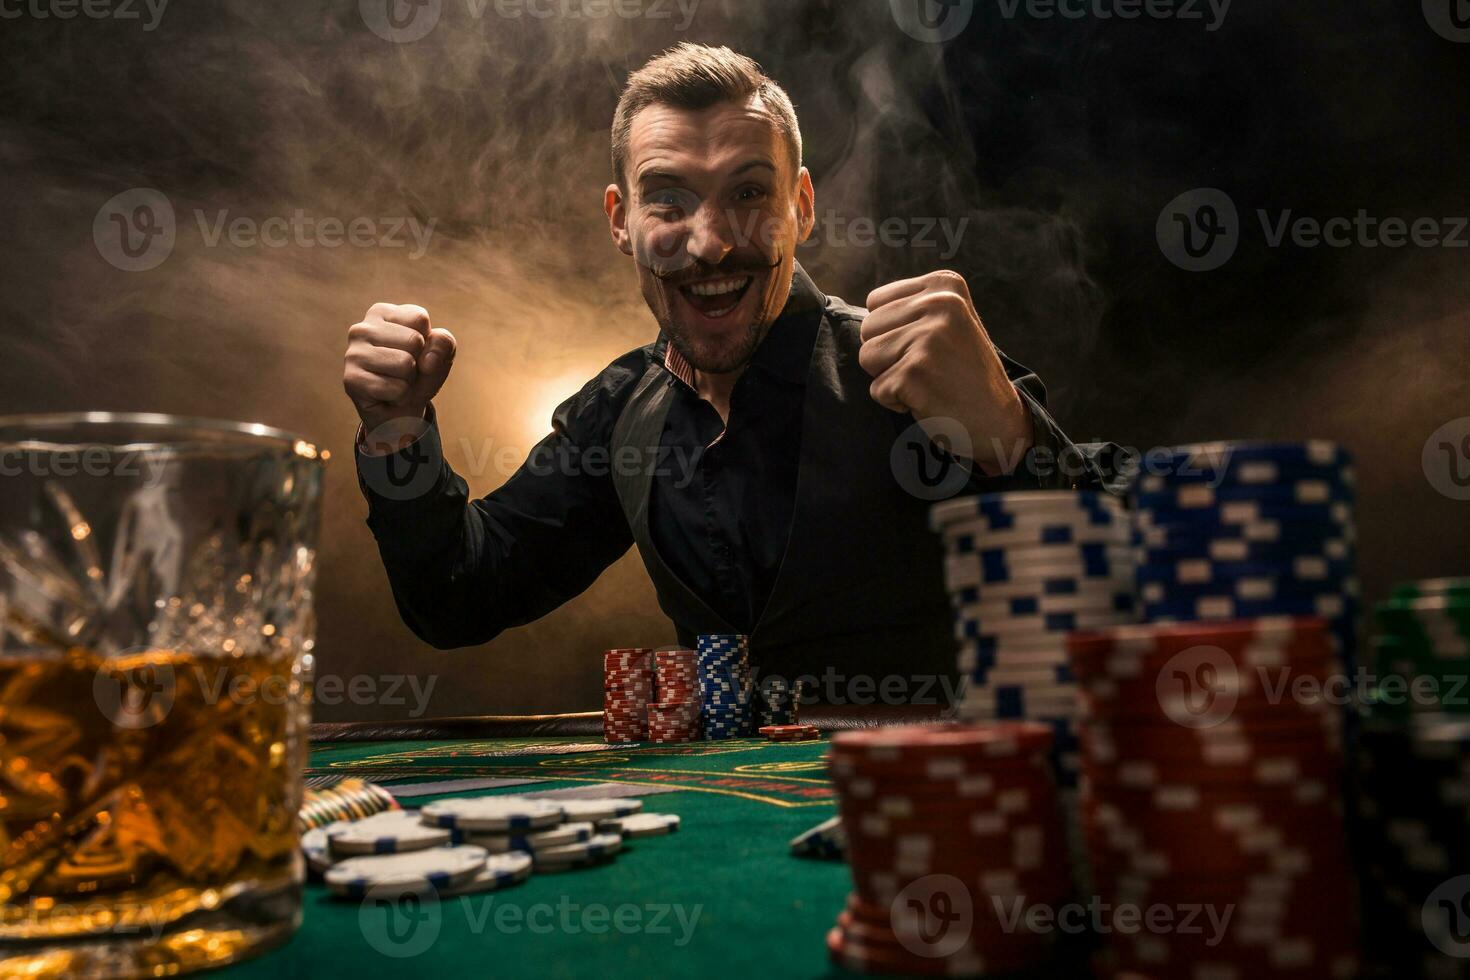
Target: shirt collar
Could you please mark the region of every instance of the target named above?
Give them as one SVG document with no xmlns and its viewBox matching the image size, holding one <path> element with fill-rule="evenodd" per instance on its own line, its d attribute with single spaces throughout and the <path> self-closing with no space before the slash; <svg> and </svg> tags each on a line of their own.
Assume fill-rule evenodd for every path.
<svg viewBox="0 0 1470 980">
<path fill-rule="evenodd" d="M 781 314 L 773 324 L 751 358 L 750 366 L 796 384 L 805 384 L 822 311 L 825 307 L 826 298 L 798 262 L 795 268 L 790 294 Z M 687 386 L 694 389 L 694 371 L 685 359 L 665 337 L 661 337 L 664 367 Z"/>
</svg>

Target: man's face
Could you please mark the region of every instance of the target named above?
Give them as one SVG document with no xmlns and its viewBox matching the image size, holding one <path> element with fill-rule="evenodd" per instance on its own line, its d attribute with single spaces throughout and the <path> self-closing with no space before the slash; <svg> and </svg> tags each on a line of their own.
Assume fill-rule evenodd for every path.
<svg viewBox="0 0 1470 980">
<path fill-rule="evenodd" d="M 721 374 L 743 368 L 786 303 L 795 263 L 795 247 L 810 234 L 815 209 L 809 174 L 797 167 L 773 119 L 754 98 L 745 104 L 723 103 L 699 112 L 655 104 L 641 111 L 633 120 L 626 163 L 627 194 L 614 184 L 607 189 L 605 204 L 616 244 L 636 259 L 641 291 L 655 317 L 676 348 L 698 372 Z"/>
</svg>

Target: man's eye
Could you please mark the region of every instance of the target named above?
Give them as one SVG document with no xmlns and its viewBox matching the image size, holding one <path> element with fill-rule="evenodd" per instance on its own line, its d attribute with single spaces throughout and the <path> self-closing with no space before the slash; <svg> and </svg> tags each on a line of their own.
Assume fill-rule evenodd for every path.
<svg viewBox="0 0 1470 980">
<path fill-rule="evenodd" d="M 737 194 L 737 200 L 744 202 L 757 201 L 765 197 L 765 189 L 757 186 L 750 186 L 741 189 Z"/>
<path fill-rule="evenodd" d="M 671 192 L 657 192 L 648 198 L 648 204 L 655 209 L 665 212 L 683 212 L 685 201 L 681 195 Z"/>
</svg>

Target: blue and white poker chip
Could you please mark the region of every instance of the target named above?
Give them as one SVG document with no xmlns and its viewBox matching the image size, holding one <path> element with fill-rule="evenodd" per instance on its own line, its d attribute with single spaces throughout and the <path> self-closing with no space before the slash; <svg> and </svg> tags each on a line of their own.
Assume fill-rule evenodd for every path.
<svg viewBox="0 0 1470 980">
<path fill-rule="evenodd" d="M 500 832 L 523 831 L 546 828 L 561 823 L 564 818 L 563 808 L 557 802 L 520 796 L 504 795 L 439 800 L 425 805 L 421 810 L 423 822 L 430 827 L 452 828 L 470 832 L 483 831 Z"/>
<path fill-rule="evenodd" d="M 476 876 L 486 863 L 488 855 L 484 849 L 467 844 L 396 853 L 349 858 L 327 870 L 323 876 L 327 885 L 334 893 L 359 899 L 377 889 L 403 894 L 432 894 L 464 884 Z"/>
<path fill-rule="evenodd" d="M 472 877 L 462 883 L 445 887 L 438 892 L 443 897 L 477 894 L 502 888 L 525 881 L 530 876 L 533 866 L 533 859 L 530 854 L 515 852 L 489 854 L 483 867 Z"/>
<path fill-rule="evenodd" d="M 790 841 L 789 849 L 792 856 L 817 858 L 831 860 L 841 860 L 846 856 L 847 840 L 840 816 L 833 816 L 800 834 Z"/>
<path fill-rule="evenodd" d="M 671 834 L 679 830 L 682 821 L 678 815 L 659 813 L 639 813 L 630 815 L 599 820 L 596 826 L 601 833 L 616 833 L 625 838 L 639 838 Z"/>
<path fill-rule="evenodd" d="M 644 806 L 640 799 L 620 798 L 581 799 L 569 798 L 557 801 L 563 808 L 567 819 L 572 820 L 593 822 L 627 816 L 640 812 Z"/>
<path fill-rule="evenodd" d="M 623 837 L 616 833 L 608 834 L 598 833 L 585 841 L 539 850 L 534 855 L 535 869 L 539 872 L 564 870 L 606 860 L 616 855 L 622 848 Z"/>
<path fill-rule="evenodd" d="M 388 854 L 426 849 L 450 843 L 452 834 L 447 830 L 425 825 L 418 810 L 386 810 L 354 821 L 341 821 L 323 828 L 330 850 L 337 855 L 355 855 Z"/>
<path fill-rule="evenodd" d="M 560 824 L 549 829 L 522 834 L 508 834 L 476 833 L 467 835 L 465 842 L 483 847 L 492 854 L 520 851 L 531 852 L 544 847 L 567 844 L 589 839 L 596 830 L 591 822 L 580 821 Z"/>
</svg>

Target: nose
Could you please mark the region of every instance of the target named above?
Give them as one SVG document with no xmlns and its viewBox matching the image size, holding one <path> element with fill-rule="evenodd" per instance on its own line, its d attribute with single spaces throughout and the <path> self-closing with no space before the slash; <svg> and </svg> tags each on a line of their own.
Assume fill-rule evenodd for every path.
<svg viewBox="0 0 1470 980">
<path fill-rule="evenodd" d="M 714 201 L 702 202 L 696 213 L 690 216 L 687 248 L 692 258 L 711 265 L 719 265 L 736 247 L 736 230 L 731 216 Z"/>
</svg>

